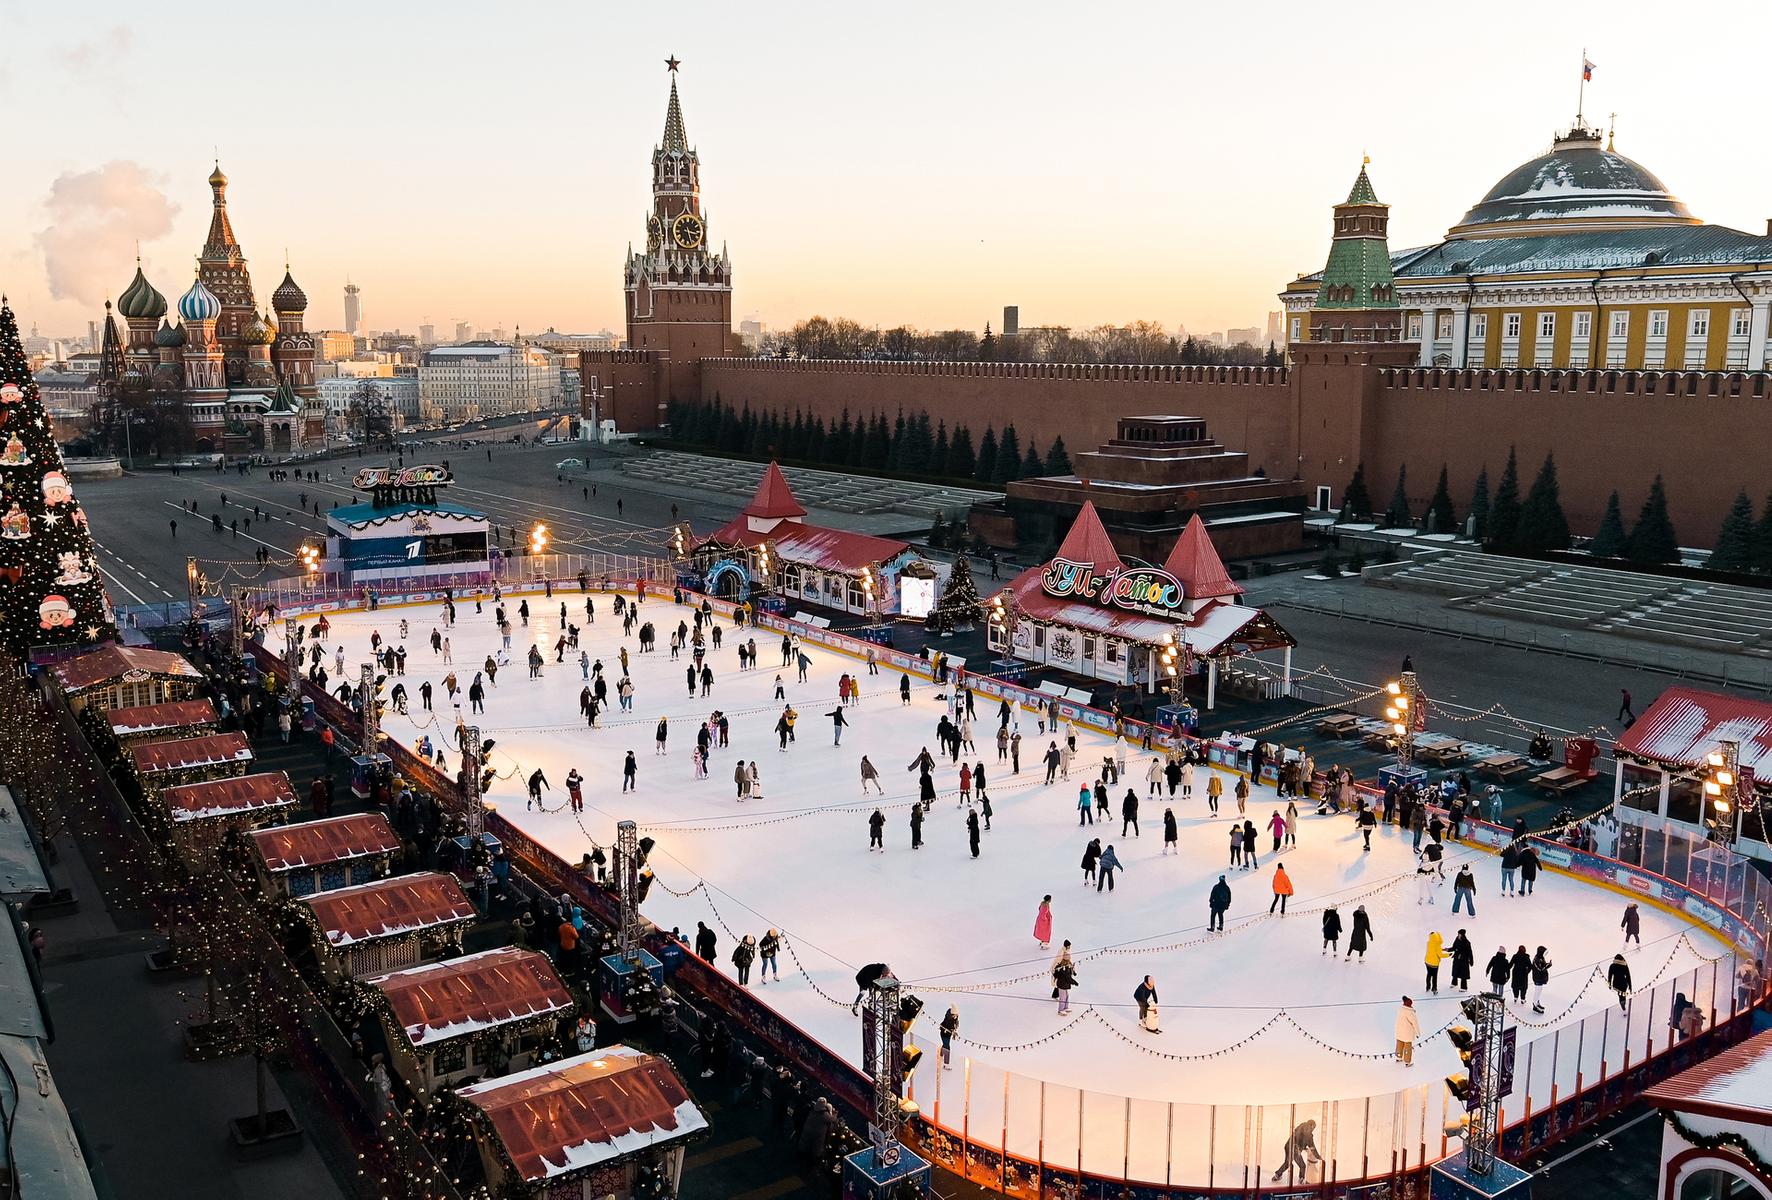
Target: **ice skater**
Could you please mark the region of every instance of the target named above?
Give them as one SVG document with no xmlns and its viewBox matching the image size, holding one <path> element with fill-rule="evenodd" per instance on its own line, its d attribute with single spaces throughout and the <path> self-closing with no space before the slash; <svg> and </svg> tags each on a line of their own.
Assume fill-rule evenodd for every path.
<svg viewBox="0 0 1772 1200">
<path fill-rule="evenodd" d="M 1285 916 L 1287 899 L 1294 893 L 1294 887 L 1286 871 L 1283 863 L 1278 863 L 1272 882 L 1273 899 L 1270 905 L 1270 915 L 1277 909 L 1280 915 Z"/>
<path fill-rule="evenodd" d="M 637 791 L 637 761 L 634 751 L 630 749 L 626 753 L 623 768 L 623 775 L 622 792 Z"/>
<path fill-rule="evenodd" d="M 1439 970 L 1445 955 L 1443 944 L 1443 935 L 1437 931 L 1431 931 L 1428 935 L 1424 954 L 1425 976 L 1424 990 L 1430 994 L 1439 992 Z"/>
<path fill-rule="evenodd" d="M 883 795 L 883 786 L 880 782 L 879 772 L 866 755 L 862 755 L 860 766 L 861 786 L 863 794 L 867 794 L 868 786 L 872 785 L 878 794 Z"/>
<path fill-rule="evenodd" d="M 1057 1011 L 1060 1016 L 1069 1013 L 1069 994 L 1078 982 L 1076 967 L 1071 955 L 1071 943 L 1067 940 L 1063 945 L 1051 968 L 1051 974 L 1054 986 L 1052 996 L 1058 1003 Z"/>
<path fill-rule="evenodd" d="M 1359 961 L 1363 963 L 1366 951 L 1374 938 L 1369 916 L 1364 905 L 1358 905 L 1353 915 L 1348 949 L 1343 962 L 1353 958 L 1357 952 Z"/>
<path fill-rule="evenodd" d="M 1397 1061 L 1406 1066 L 1412 1066 L 1414 1045 L 1420 1036 L 1419 1015 L 1415 1009 L 1411 998 L 1406 995 L 1402 997 L 1401 1005 L 1395 1024 L 1395 1045 Z"/>
<path fill-rule="evenodd" d="M 1139 985 L 1134 989 L 1133 997 L 1137 1003 L 1139 1012 L 1139 1022 L 1142 1028 L 1151 1033 L 1160 1033 L 1158 1013 L 1159 997 L 1152 975 L 1146 974 Z"/>
<path fill-rule="evenodd" d="M 1046 894 L 1037 908 L 1033 929 L 1032 930 L 1041 950 L 1049 948 L 1052 927 L 1051 894 Z"/>
<path fill-rule="evenodd" d="M 528 796 L 526 802 L 526 811 L 540 806 L 542 789 L 550 786 L 542 770 L 538 768 L 528 777 L 527 786 Z"/>
<path fill-rule="evenodd" d="M 980 855 L 980 825 L 977 810 L 968 810 L 966 820 L 971 858 L 976 860 Z"/>
<path fill-rule="evenodd" d="M 883 834 L 885 819 L 882 813 L 877 807 L 868 819 L 869 835 L 869 851 L 879 850 L 884 852 Z"/>
<path fill-rule="evenodd" d="M 1629 966 L 1623 954 L 1616 954 L 1607 971 L 1607 982 L 1616 994 L 1621 1011 L 1627 1009 L 1628 999 L 1632 990 L 1632 980 Z"/>
<path fill-rule="evenodd" d="M 1474 949 L 1464 928 L 1459 928 L 1450 948 L 1451 966 L 1451 985 L 1468 992 L 1472 968 L 1474 964 Z"/>
<path fill-rule="evenodd" d="M 1321 917 L 1323 942 L 1321 953 L 1325 955 L 1339 954 L 1339 941 L 1342 930 L 1342 921 L 1338 910 L 1332 905 L 1325 908 Z"/>
<path fill-rule="evenodd" d="M 1641 946 L 1640 933 L 1641 920 L 1639 907 L 1637 903 L 1633 902 L 1626 906 L 1621 920 L 1620 927 L 1623 931 L 1625 944 L 1635 943 Z"/>
<path fill-rule="evenodd" d="M 1178 830 L 1177 821 L 1172 809 L 1165 807 L 1163 818 L 1163 854 L 1179 853 L 1178 848 Z"/>
<path fill-rule="evenodd" d="M 1232 899 L 1232 893 L 1224 875 L 1220 875 L 1217 882 L 1209 892 L 1209 919 L 1208 932 L 1224 932 L 1224 918 Z"/>
<path fill-rule="evenodd" d="M 1114 889 L 1114 875 L 1116 871 L 1123 869 L 1113 846 L 1109 845 L 1102 850 L 1097 865 L 1097 893 L 1101 892 L 1104 886 L 1110 894 Z"/>
</svg>

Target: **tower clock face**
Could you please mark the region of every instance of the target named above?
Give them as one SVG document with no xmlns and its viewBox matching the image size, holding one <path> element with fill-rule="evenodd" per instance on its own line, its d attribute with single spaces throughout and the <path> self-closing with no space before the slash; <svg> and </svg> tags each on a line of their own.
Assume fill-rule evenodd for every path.
<svg viewBox="0 0 1772 1200">
<path fill-rule="evenodd" d="M 703 223 L 699 217 L 692 213 L 684 212 L 673 221 L 671 228 L 673 240 L 683 249 L 693 249 L 701 244 L 705 232 Z"/>
<path fill-rule="evenodd" d="M 662 241 L 663 226 L 661 221 L 657 215 L 648 216 L 647 225 L 648 250 L 656 250 Z"/>
</svg>

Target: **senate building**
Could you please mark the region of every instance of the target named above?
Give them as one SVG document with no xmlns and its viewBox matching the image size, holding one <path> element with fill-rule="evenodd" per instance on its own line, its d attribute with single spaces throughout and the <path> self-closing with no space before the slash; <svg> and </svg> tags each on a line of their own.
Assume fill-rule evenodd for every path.
<svg viewBox="0 0 1772 1200">
<path fill-rule="evenodd" d="M 1580 120 L 1554 138 L 1549 150 L 1508 172 L 1433 245 L 1391 252 L 1384 263 L 1361 263 L 1360 270 L 1382 272 L 1401 313 L 1401 336 L 1419 346 L 1418 365 L 1434 367 L 1724 371 L 1763 370 L 1768 366 L 1768 312 L 1772 305 L 1772 238 L 1703 222 L 1649 169 L 1616 151 L 1611 139 Z M 1344 292 L 1348 280 L 1326 281 L 1324 271 L 1301 276 L 1283 291 L 1290 343 L 1318 340 L 1311 328 L 1325 310 L 1365 304 L 1372 298 Z M 1381 207 L 1364 173 L 1337 218 L 1383 231 L 1374 219 Z"/>
</svg>

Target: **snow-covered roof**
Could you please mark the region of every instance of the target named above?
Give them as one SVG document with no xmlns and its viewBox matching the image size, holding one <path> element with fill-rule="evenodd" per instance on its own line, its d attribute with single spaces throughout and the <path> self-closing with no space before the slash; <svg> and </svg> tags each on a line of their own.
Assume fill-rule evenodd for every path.
<svg viewBox="0 0 1772 1200">
<path fill-rule="evenodd" d="M 1715 1118 L 1762 1125 L 1772 1124 L 1772 1030 L 1756 1035 L 1695 1066 L 1646 1090 L 1643 1096 L 1657 1107 L 1701 1114 Z"/>
<path fill-rule="evenodd" d="M 144 677 L 153 676 L 201 680 L 202 673 L 180 654 L 143 648 L 108 644 L 74 658 L 55 664 L 52 669 L 63 691 L 70 696 L 98 687 L 122 681 L 139 671 Z"/>
<path fill-rule="evenodd" d="M 515 947 L 503 947 L 440 963 L 421 965 L 363 981 L 382 990 L 407 1039 L 417 1048 L 449 1039 L 546 1014 L 566 1012 L 575 1003 L 545 954 Z"/>
<path fill-rule="evenodd" d="M 129 748 L 137 773 L 145 775 L 252 762 L 254 756 L 246 737 L 237 731 L 182 738 L 171 738 L 139 743 Z"/>
<path fill-rule="evenodd" d="M 537 1182 L 580 1171 L 648 1148 L 684 1139 L 707 1128 L 707 1121 L 668 1061 L 617 1045 L 460 1089 L 456 1095 L 481 1109 L 490 1120 L 504 1152 L 524 1181 Z"/>
<path fill-rule="evenodd" d="M 782 562 L 835 573 L 853 574 L 865 567 L 881 565 L 909 552 L 911 547 L 904 541 L 786 520 L 765 534 L 747 528 L 747 518 L 742 515 L 701 541 L 701 545 L 707 544 L 757 546 L 767 541 L 773 544 Z"/>
<path fill-rule="evenodd" d="M 1694 221 L 1689 211 L 1651 171 L 1627 157 L 1601 147 L 1598 132 L 1577 128 L 1558 140 L 1551 151 L 1518 166 L 1502 178 L 1460 220 L 1458 228 L 1491 224 L 1603 217 L 1631 217 L 1670 221 Z"/>
<path fill-rule="evenodd" d="M 123 737 L 186 728 L 215 725 L 219 718 L 211 702 L 205 698 L 111 709 L 106 712 L 105 719 L 113 737 Z"/>
<path fill-rule="evenodd" d="M 1293 638 L 1262 609 L 1211 600 L 1189 616 L 1171 620 L 1088 602 L 1050 597 L 1041 587 L 1045 566 L 1037 566 L 1020 573 L 1008 588 L 1021 615 L 1034 620 L 1055 623 L 1133 643 L 1160 644 L 1167 634 L 1199 655 L 1211 654 L 1235 644 L 1250 649 L 1264 649 L 1297 644 Z"/>
<path fill-rule="evenodd" d="M 265 868 L 273 873 L 324 865 L 399 850 L 400 842 L 384 814 L 373 812 L 328 818 L 254 831 L 251 836 Z"/>
<path fill-rule="evenodd" d="M 436 872 L 422 872 L 324 892 L 301 898 L 312 912 L 329 944 L 342 949 L 364 941 L 405 935 L 433 927 L 471 922 L 478 915 L 453 876 Z"/>
<path fill-rule="evenodd" d="M 1617 751 L 1674 767 L 1690 768 L 1699 765 L 1723 741 L 1739 742 L 1738 764 L 1753 770 L 1757 781 L 1772 782 L 1772 703 L 1683 687 L 1667 688 L 1617 741 Z"/>
<path fill-rule="evenodd" d="M 233 816 L 270 809 L 296 806 L 297 800 L 285 772 L 277 771 L 183 785 L 167 789 L 162 794 L 174 821 L 181 823 L 222 816 Z"/>
</svg>

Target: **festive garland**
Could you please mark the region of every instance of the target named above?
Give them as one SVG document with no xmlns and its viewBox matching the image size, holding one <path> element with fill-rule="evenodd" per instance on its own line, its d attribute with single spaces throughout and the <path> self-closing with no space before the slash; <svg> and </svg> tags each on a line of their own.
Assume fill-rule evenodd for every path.
<svg viewBox="0 0 1772 1200">
<path fill-rule="evenodd" d="M 1670 1111 L 1665 1114 L 1669 1126 L 1687 1143 L 1697 1148 L 1714 1151 L 1727 1148 L 1743 1156 L 1763 1176 L 1772 1174 L 1772 1161 L 1762 1156 L 1748 1140 L 1733 1132 L 1724 1132 L 1713 1135 L 1700 1134 L 1682 1122 L 1676 1113 Z"/>
</svg>

